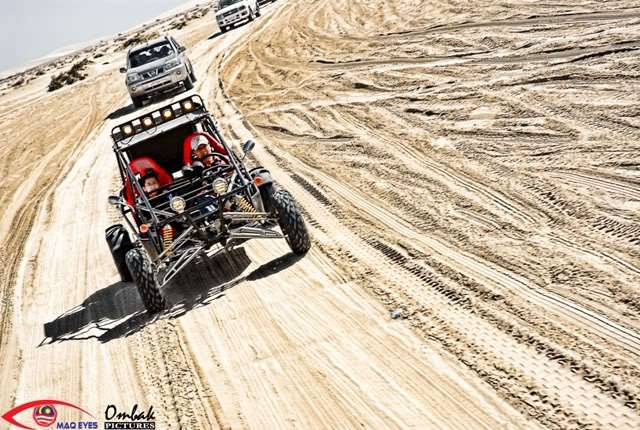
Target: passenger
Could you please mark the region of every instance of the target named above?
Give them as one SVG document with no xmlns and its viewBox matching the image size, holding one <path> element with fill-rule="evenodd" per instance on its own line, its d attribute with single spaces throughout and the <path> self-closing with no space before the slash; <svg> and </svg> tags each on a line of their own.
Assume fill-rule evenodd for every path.
<svg viewBox="0 0 640 430">
<path fill-rule="evenodd" d="M 159 190 L 160 186 L 157 173 L 151 169 L 147 169 L 144 176 L 140 180 L 140 184 L 149 199 L 156 197 L 160 194 Z"/>
</svg>

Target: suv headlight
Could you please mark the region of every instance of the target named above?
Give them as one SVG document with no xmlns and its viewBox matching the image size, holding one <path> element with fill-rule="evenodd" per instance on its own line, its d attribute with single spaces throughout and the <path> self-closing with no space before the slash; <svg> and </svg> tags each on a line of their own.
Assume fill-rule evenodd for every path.
<svg viewBox="0 0 640 430">
<path fill-rule="evenodd" d="M 179 59 L 174 59 L 167 61 L 165 64 L 165 69 L 171 69 L 178 66 L 180 63 Z"/>
<path fill-rule="evenodd" d="M 141 80 L 141 76 L 139 74 L 135 73 L 132 73 L 127 75 L 127 82 L 130 83 L 136 82 L 140 80 Z"/>
<path fill-rule="evenodd" d="M 239 7 L 238 10 L 242 11 L 246 9 L 246 6 L 243 5 Z"/>
</svg>

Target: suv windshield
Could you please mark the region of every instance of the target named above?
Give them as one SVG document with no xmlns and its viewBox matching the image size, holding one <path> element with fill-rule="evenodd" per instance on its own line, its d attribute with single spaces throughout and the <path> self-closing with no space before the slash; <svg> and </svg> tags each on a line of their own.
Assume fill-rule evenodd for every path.
<svg viewBox="0 0 640 430">
<path fill-rule="evenodd" d="M 220 0 L 218 9 L 222 9 L 226 7 L 240 2 L 242 0 Z"/>
<path fill-rule="evenodd" d="M 130 54 L 130 67 L 135 68 L 144 65 L 153 61 L 167 57 L 174 54 L 174 50 L 169 42 L 162 42 L 140 50 L 136 51 Z"/>
</svg>

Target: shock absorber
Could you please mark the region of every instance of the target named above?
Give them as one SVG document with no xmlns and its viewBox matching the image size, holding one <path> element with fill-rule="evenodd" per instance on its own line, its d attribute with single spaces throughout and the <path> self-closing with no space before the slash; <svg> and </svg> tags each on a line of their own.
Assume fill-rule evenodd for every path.
<svg viewBox="0 0 640 430">
<path fill-rule="evenodd" d="M 243 211 L 248 212 L 255 213 L 256 211 L 252 205 L 248 202 L 244 196 L 236 196 L 236 203 Z"/>
<path fill-rule="evenodd" d="M 164 251 L 166 251 L 171 247 L 173 240 L 173 228 L 169 225 L 165 225 L 162 230 L 163 242 L 163 247 Z M 167 252 L 167 255 L 171 255 L 171 252 Z"/>
</svg>

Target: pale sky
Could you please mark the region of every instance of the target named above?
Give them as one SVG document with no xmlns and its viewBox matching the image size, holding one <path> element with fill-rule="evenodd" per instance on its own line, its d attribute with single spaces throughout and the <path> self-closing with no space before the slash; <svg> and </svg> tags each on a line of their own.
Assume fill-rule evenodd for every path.
<svg viewBox="0 0 640 430">
<path fill-rule="evenodd" d="M 64 47 L 112 35 L 129 29 L 186 2 L 186 0 L 0 0 L 0 39 L 2 43 L 0 50 L 0 72 L 24 65 Z M 204 0 L 200 4 L 208 3 Z"/>
</svg>

